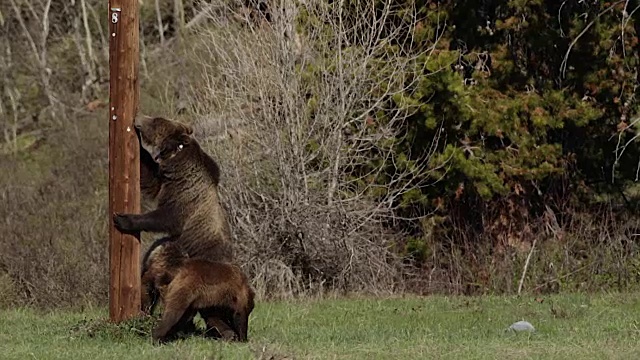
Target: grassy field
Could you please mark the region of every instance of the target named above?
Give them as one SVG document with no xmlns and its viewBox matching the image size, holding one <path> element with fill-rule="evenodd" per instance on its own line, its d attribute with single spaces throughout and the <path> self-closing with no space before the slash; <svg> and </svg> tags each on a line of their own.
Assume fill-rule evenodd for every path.
<svg viewBox="0 0 640 360">
<path fill-rule="evenodd" d="M 353 299 L 258 303 L 250 319 L 249 342 L 245 344 L 227 343 L 195 337 L 160 346 L 153 346 L 146 332 L 153 323 L 140 321 L 117 326 L 105 323 L 106 309 L 87 310 L 81 313 L 67 312 L 42 313 L 25 309 L 1 311 L 0 316 L 0 359 L 282 359 L 583 359 L 640 359 L 640 294 L 610 294 L 588 295 L 575 294 L 540 298 L 526 297 L 443 297 L 379 299 Z M 513 333 L 504 331 L 512 322 L 526 319 L 536 327 L 536 333 Z"/>
</svg>

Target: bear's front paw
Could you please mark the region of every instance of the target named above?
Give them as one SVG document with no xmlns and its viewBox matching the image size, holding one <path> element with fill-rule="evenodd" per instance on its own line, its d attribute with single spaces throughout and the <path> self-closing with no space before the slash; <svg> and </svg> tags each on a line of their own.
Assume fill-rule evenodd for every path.
<svg viewBox="0 0 640 360">
<path fill-rule="evenodd" d="M 152 343 L 156 345 L 160 345 L 164 344 L 168 342 L 168 338 L 167 337 L 162 335 L 155 329 L 152 332 Z"/>
<path fill-rule="evenodd" d="M 128 232 L 135 231 L 133 222 L 130 216 L 128 215 L 114 213 L 113 218 L 114 224 L 116 228 L 117 229 L 122 232 Z"/>
</svg>

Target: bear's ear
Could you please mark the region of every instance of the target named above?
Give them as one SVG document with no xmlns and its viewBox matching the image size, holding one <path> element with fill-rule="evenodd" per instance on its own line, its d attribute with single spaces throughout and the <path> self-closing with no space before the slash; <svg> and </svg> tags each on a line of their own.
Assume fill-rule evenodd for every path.
<svg viewBox="0 0 640 360">
<path fill-rule="evenodd" d="M 189 125 L 185 125 L 186 134 L 188 135 L 192 135 L 193 133 L 193 128 Z"/>
</svg>

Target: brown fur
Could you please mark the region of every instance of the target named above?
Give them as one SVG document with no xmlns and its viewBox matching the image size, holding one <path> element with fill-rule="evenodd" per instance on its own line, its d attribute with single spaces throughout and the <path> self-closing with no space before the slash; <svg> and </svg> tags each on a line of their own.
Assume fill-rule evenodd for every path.
<svg viewBox="0 0 640 360">
<path fill-rule="evenodd" d="M 158 117 L 138 116 L 135 121 L 135 127 L 140 139 L 141 147 L 141 189 L 145 197 L 155 200 L 158 206 L 155 210 L 142 214 L 114 214 L 114 224 L 120 231 L 129 232 L 164 232 L 177 241 L 189 257 L 214 261 L 233 261 L 230 229 L 226 214 L 220 202 L 218 191 L 220 171 L 216 162 L 204 152 L 197 141 L 191 136 L 193 131 L 188 125 Z"/>
<path fill-rule="evenodd" d="M 146 269 L 143 275 L 143 283 L 151 283 L 159 290 L 159 294 L 164 304 L 164 310 L 160 323 L 153 331 L 153 340 L 158 341 L 165 341 L 184 325 L 190 323 L 198 311 L 207 324 L 207 331 L 218 331 L 224 336 L 225 331 L 232 331 L 238 340 L 247 341 L 248 318 L 254 307 L 254 292 L 250 286 L 247 278 L 238 265 L 221 262 L 212 262 L 200 259 L 187 258 L 177 243 L 172 241 L 167 241 L 156 246 L 151 252 L 144 265 Z M 150 300 L 143 295 L 143 302 L 147 304 Z"/>
</svg>

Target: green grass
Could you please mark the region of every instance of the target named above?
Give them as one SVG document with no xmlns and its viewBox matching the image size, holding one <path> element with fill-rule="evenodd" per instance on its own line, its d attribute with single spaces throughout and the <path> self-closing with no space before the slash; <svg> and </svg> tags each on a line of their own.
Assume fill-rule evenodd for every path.
<svg viewBox="0 0 640 360">
<path fill-rule="evenodd" d="M 195 337 L 160 346 L 153 346 L 147 333 L 153 322 L 136 321 L 116 326 L 103 322 L 107 315 L 105 310 L 90 310 L 83 313 L 63 312 L 42 313 L 25 309 L 1 311 L 0 316 L 0 359 L 250 359 L 464 359 L 640 359 L 640 294 L 608 294 L 590 295 L 574 294 L 546 297 L 542 303 L 531 297 L 441 297 L 381 299 L 353 299 L 258 303 L 250 320 L 250 338 L 247 344 L 227 343 Z M 523 319 L 531 322 L 537 329 L 536 334 L 512 333 L 503 331 L 512 323 Z"/>
</svg>

